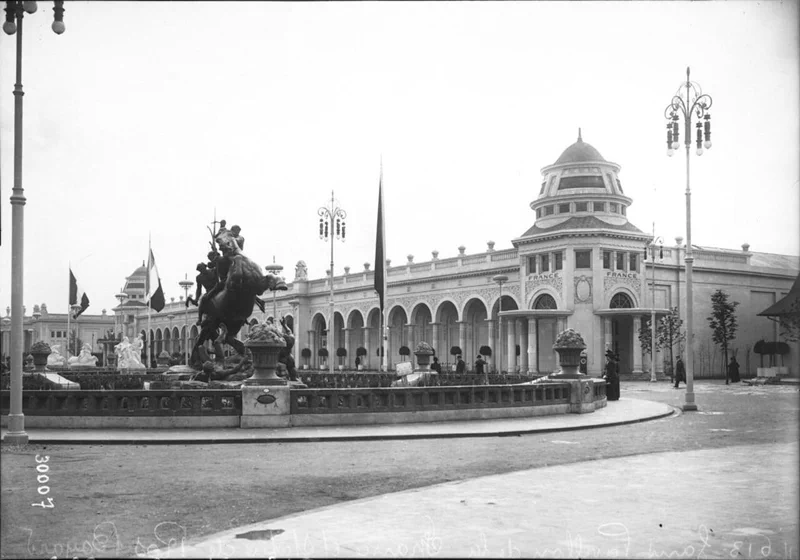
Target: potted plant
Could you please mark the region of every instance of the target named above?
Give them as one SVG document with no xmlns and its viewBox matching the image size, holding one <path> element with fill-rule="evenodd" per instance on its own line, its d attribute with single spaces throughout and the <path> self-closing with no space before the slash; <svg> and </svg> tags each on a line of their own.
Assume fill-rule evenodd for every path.
<svg viewBox="0 0 800 560">
<path fill-rule="evenodd" d="M 328 355 L 329 354 L 327 348 L 320 348 L 317 353 L 320 358 L 321 366 L 322 368 L 326 364 Z"/>
<path fill-rule="evenodd" d="M 404 345 L 399 348 L 399 354 L 403 357 L 403 361 L 405 361 L 405 357 L 410 355 L 410 349 L 406 346 Z"/>
<path fill-rule="evenodd" d="M 561 367 L 561 375 L 575 376 L 582 375 L 578 371 L 580 364 L 581 352 L 587 347 L 581 335 L 571 328 L 559 333 L 552 348 L 559 354 L 559 363 Z"/>
<path fill-rule="evenodd" d="M 434 353 L 432 347 L 427 342 L 423 341 L 416 346 L 414 353 L 417 359 L 418 367 L 422 370 L 429 371 L 430 367 L 430 361 L 431 357 Z"/>
<path fill-rule="evenodd" d="M 281 330 L 269 323 L 259 323 L 251 327 L 247 338 L 244 344 L 252 356 L 254 373 L 242 382 L 243 386 L 278 385 L 286 385 L 286 381 L 277 375 L 279 357 L 282 349 L 286 347 L 286 340 Z"/>
<path fill-rule="evenodd" d="M 33 355 L 33 364 L 36 371 L 44 371 L 47 364 L 48 357 L 51 353 L 51 347 L 45 341 L 38 341 L 32 345 L 29 352 L 32 357 Z"/>
<path fill-rule="evenodd" d="M 484 345 L 480 347 L 479 352 L 482 356 L 490 357 L 492 356 L 492 352 L 491 347 L 487 345 Z"/>
<path fill-rule="evenodd" d="M 363 360 L 367 355 L 367 349 L 364 347 L 358 347 L 356 351 L 356 356 L 359 363 L 358 362 L 357 369 L 359 370 L 363 370 Z"/>
<path fill-rule="evenodd" d="M 309 368 L 308 361 L 311 358 L 312 354 L 311 349 L 306 347 L 301 350 L 301 356 L 305 361 L 305 362 L 302 367 L 305 371 Z"/>
<path fill-rule="evenodd" d="M 346 348 L 340 347 L 336 349 L 336 355 L 339 359 L 339 364 L 338 366 L 340 371 L 342 371 L 344 367 L 342 361 L 347 355 L 347 351 Z"/>
</svg>

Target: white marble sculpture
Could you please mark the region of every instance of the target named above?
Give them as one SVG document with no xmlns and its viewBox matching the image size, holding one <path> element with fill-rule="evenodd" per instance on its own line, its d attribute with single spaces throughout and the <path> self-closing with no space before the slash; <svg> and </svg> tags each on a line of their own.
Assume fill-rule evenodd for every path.
<svg viewBox="0 0 800 560">
<path fill-rule="evenodd" d="M 63 366 L 67 364 L 67 360 L 60 353 L 60 345 L 56 344 L 57 345 L 51 345 L 51 352 L 48 356 L 47 361 L 47 366 Z"/>
<path fill-rule="evenodd" d="M 115 353 L 117 357 L 117 370 L 145 369 L 145 366 L 141 363 L 140 356 L 143 343 L 140 337 L 132 344 L 126 335 L 121 342 L 115 346 Z"/>
<path fill-rule="evenodd" d="M 70 367 L 96 367 L 97 363 L 97 357 L 93 356 L 91 352 L 91 344 L 85 343 L 82 348 L 79 356 L 69 357 L 68 363 Z"/>
</svg>

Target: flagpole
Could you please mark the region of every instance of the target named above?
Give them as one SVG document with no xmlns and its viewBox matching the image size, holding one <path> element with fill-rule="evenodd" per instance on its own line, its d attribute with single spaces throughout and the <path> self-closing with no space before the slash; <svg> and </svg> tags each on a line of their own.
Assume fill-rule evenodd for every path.
<svg viewBox="0 0 800 560">
<path fill-rule="evenodd" d="M 388 306 L 388 269 L 385 264 L 386 260 L 386 226 L 385 217 L 386 213 L 383 198 L 383 193 L 382 176 L 383 172 L 382 165 L 382 155 L 381 153 L 380 168 L 380 178 L 379 182 L 381 191 L 381 210 L 382 230 L 383 254 L 384 262 L 380 265 L 384 267 L 383 282 L 383 307 L 381 310 L 381 316 L 383 324 L 382 332 L 383 342 L 382 370 L 388 373 L 388 329 L 386 313 L 386 309 Z"/>
<path fill-rule="evenodd" d="M 68 281 L 68 297 L 67 320 L 67 333 L 66 356 L 67 361 L 70 356 L 70 350 L 71 346 L 70 342 L 71 332 L 70 323 L 72 310 L 71 309 L 71 281 L 71 277 Z M 70 275 L 72 275 L 71 268 L 71 261 L 68 261 L 68 268 Z"/>
<path fill-rule="evenodd" d="M 153 341 L 151 339 L 151 310 L 150 301 L 151 295 L 150 288 L 150 272 L 152 264 L 151 261 L 152 256 L 151 241 L 151 236 L 149 233 L 148 238 L 148 255 L 146 279 L 147 311 L 147 350 L 146 355 L 147 363 L 145 367 L 147 368 L 151 367 L 152 361 L 152 355 L 151 357 Z"/>
</svg>

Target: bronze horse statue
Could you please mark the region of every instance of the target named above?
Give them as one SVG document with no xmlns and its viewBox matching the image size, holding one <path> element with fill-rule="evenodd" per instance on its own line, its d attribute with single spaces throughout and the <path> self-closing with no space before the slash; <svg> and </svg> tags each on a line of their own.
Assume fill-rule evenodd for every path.
<svg viewBox="0 0 800 560">
<path fill-rule="evenodd" d="M 191 364 L 202 368 L 205 355 L 203 344 L 208 340 L 214 340 L 216 348 L 221 349 L 221 343 L 228 343 L 242 358 L 241 366 L 246 362 L 246 347 L 236 336 L 252 314 L 256 298 L 268 290 L 288 290 L 287 286 L 280 276 L 262 274 L 260 266 L 242 253 L 233 235 L 227 230 L 223 230 L 215 238 L 221 254 L 217 263 L 219 278 L 216 286 L 203 297 L 200 305 L 203 316 L 199 335 L 192 351 Z M 223 360 L 218 349 L 215 360 L 219 363 Z"/>
</svg>

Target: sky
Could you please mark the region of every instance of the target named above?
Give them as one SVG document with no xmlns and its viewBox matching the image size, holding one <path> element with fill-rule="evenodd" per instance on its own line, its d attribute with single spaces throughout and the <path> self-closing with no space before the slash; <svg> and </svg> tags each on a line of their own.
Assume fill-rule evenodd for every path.
<svg viewBox="0 0 800 560">
<path fill-rule="evenodd" d="M 167 299 L 183 294 L 178 281 L 192 278 L 209 248 L 208 225 L 216 218 L 241 226 L 247 255 L 263 266 L 276 261 L 291 282 L 297 261 L 306 261 L 310 278 L 323 277 L 330 264 L 330 242 L 318 239 L 318 209 L 330 204 L 332 190 L 347 219 L 347 239 L 334 242 L 334 274 L 373 264 L 379 180 L 383 181 L 388 256 L 393 265 L 430 260 L 433 249 L 443 258 L 485 251 L 488 240 L 505 250 L 535 222 L 529 205 L 538 195 L 542 171 L 581 135 L 607 159 L 620 165 L 624 192 L 633 199 L 627 218 L 644 232 L 654 231 L 668 243 L 685 234 L 686 159 L 682 150 L 667 158 L 664 109 L 686 79 L 686 70 L 712 99 L 712 150 L 691 158 L 692 240 L 695 245 L 785 254 L 800 255 L 800 100 L 797 2 L 456 2 L 452 3 L 80 2 L 65 2 L 65 34 L 52 33 L 52 2 L 39 2 L 38 12 L 24 18 L 23 52 L 24 122 L 24 302 L 30 315 L 34 304 L 46 303 L 51 312 L 67 310 L 69 266 L 91 300 L 87 315 L 113 308 L 126 277 L 145 260 L 151 243 Z M 11 303 L 11 190 L 13 185 L 15 37 L 0 33 L 0 204 L 2 224 L 0 255 L 0 310 Z"/>
</svg>

